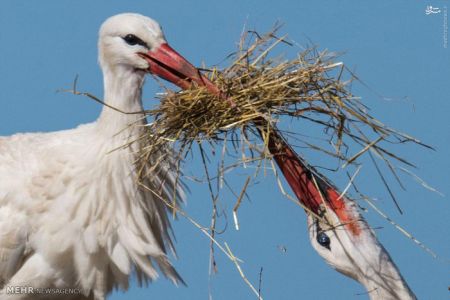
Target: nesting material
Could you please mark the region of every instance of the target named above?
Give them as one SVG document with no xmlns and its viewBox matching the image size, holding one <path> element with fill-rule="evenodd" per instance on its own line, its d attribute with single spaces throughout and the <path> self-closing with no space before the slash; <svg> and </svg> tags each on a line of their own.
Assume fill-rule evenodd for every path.
<svg viewBox="0 0 450 300">
<path fill-rule="evenodd" d="M 160 150 L 171 143 L 178 155 L 179 161 L 191 151 L 193 142 L 207 142 L 211 144 L 232 142 L 238 151 L 252 151 L 263 148 L 261 158 L 268 156 L 259 137 L 261 131 L 266 132 L 273 129 L 276 123 L 284 123 L 288 117 L 304 119 L 323 129 L 321 139 L 326 139 L 328 144 L 327 149 L 305 142 L 310 149 L 339 158 L 344 163 L 352 163 L 370 149 L 390 165 L 389 158 L 407 162 L 380 146 L 382 141 L 401 143 L 408 141 L 419 142 L 386 126 L 370 115 L 367 107 L 349 92 L 350 83 L 355 79 L 342 63 L 336 61 L 337 55 L 325 51 L 321 52 L 312 47 L 301 52 L 292 59 L 287 59 L 280 55 L 273 55 L 275 51 L 279 52 L 280 48 L 293 46 L 286 38 L 279 38 L 273 31 L 262 36 L 250 31 L 241 38 L 237 51 L 228 58 L 229 66 L 222 69 L 216 68 L 201 71 L 227 96 L 214 96 L 203 87 L 193 85 L 191 89 L 175 92 L 168 89 L 160 97 L 160 106 L 146 112 L 150 121 L 148 133 L 143 138 L 145 142 L 140 154 L 144 162 L 158 153 L 168 153 Z M 303 126 L 293 133 L 307 133 L 309 127 Z M 256 134 L 258 138 L 248 138 L 249 133 Z M 246 148 L 237 143 L 246 140 Z"/>
</svg>

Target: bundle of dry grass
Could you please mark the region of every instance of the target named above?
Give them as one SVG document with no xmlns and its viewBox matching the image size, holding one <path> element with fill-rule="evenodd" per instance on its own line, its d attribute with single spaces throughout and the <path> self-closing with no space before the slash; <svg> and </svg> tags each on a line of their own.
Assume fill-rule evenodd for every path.
<svg viewBox="0 0 450 300">
<path fill-rule="evenodd" d="M 190 90 L 175 92 L 167 89 L 161 97 L 161 102 L 158 108 L 145 112 L 151 121 L 149 133 L 143 138 L 147 141 L 141 151 L 143 162 L 147 162 L 156 153 L 166 153 L 161 151 L 168 143 L 177 142 L 175 148 L 181 160 L 190 150 L 193 142 L 205 141 L 212 143 L 232 141 L 236 149 L 244 149 L 236 144 L 237 141 L 245 141 L 247 150 L 261 149 L 256 139 L 248 139 L 248 133 L 256 133 L 255 127 L 271 130 L 277 121 L 284 116 L 304 119 L 322 127 L 332 148 L 326 149 L 307 143 L 310 148 L 337 157 L 347 163 L 351 163 L 368 150 L 372 149 L 390 166 L 389 158 L 396 159 L 408 164 L 408 162 L 379 146 L 381 140 L 396 143 L 410 142 L 421 143 L 415 139 L 389 128 L 370 115 L 368 108 L 349 92 L 349 84 L 355 79 L 342 63 L 335 61 L 336 55 L 326 52 L 319 52 L 314 48 L 310 48 L 298 54 L 296 58 L 289 60 L 279 56 L 274 58 L 272 54 L 275 47 L 282 44 L 292 45 L 284 38 L 280 38 L 275 35 L 276 30 L 262 36 L 254 32 L 249 32 L 241 38 L 238 51 L 230 56 L 231 65 L 223 69 L 204 70 L 209 78 L 226 96 L 214 96 L 205 87 L 193 86 Z M 359 145 L 357 151 L 348 151 L 349 140 L 353 145 Z M 260 158 L 266 158 L 267 152 L 262 149 Z M 165 158 L 159 154 L 161 162 Z"/>
</svg>

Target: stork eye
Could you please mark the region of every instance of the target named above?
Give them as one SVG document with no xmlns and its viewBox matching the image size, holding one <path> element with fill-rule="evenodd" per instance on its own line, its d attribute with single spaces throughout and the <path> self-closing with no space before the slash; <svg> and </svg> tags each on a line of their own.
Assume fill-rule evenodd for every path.
<svg viewBox="0 0 450 300">
<path fill-rule="evenodd" d="M 331 250 L 330 245 L 330 239 L 326 233 L 322 231 L 318 232 L 318 233 L 316 238 L 318 243 L 322 246 L 328 249 L 329 250 Z"/>
<path fill-rule="evenodd" d="M 136 36 L 132 34 L 129 34 L 124 37 L 123 38 L 123 39 L 127 44 L 132 46 L 136 45 L 140 45 L 145 47 L 148 48 L 147 44 L 142 40 Z"/>
</svg>

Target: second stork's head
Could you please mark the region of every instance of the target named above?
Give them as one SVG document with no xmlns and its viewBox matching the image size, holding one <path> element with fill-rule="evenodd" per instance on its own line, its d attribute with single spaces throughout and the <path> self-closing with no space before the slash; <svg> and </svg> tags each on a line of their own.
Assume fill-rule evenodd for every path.
<svg viewBox="0 0 450 300">
<path fill-rule="evenodd" d="M 356 203 L 344 196 L 343 199 L 346 206 L 339 209 L 346 211 L 347 218 L 344 222 L 340 211 L 329 206 L 323 210 L 322 218 L 320 219 L 308 213 L 308 225 L 311 243 L 313 247 L 327 263 L 341 273 L 358 281 L 366 287 L 370 299 L 374 300 L 415 299 L 414 295 L 388 253 L 376 237 L 373 231 L 358 211 Z"/>
</svg>

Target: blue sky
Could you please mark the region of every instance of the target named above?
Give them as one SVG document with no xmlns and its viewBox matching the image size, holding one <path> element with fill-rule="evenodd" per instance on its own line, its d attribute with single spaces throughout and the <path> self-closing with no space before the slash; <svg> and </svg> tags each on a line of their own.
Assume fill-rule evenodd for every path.
<svg viewBox="0 0 450 300">
<path fill-rule="evenodd" d="M 284 23 L 283 31 L 300 44 L 312 42 L 321 48 L 345 53 L 341 58 L 369 87 L 355 83 L 353 89 L 373 110 L 373 114 L 386 123 L 410 134 L 435 147 L 436 152 L 409 146 L 394 148 L 417 165 L 416 173 L 447 196 L 442 197 L 425 189 L 410 178 L 403 176 L 407 190 L 395 189 L 405 215 L 398 214 L 374 172 L 369 168 L 363 170 L 357 183 L 368 194 L 378 199 L 378 205 L 396 221 L 440 255 L 440 259 L 434 259 L 372 211 L 365 215 L 373 227 L 383 227 L 376 232 L 418 297 L 425 299 L 448 299 L 450 279 L 449 199 L 450 139 L 450 49 L 444 47 L 444 13 L 425 15 L 428 4 L 443 10 L 448 1 L 375 1 L 363 4 L 359 1 L 298 1 L 290 0 L 268 1 L 111 1 L 34 1 L 2 0 L 0 7 L 0 135 L 9 135 L 18 132 L 60 130 L 95 120 L 102 108 L 93 101 L 54 91 L 70 87 L 76 73 L 80 76 L 78 88 L 102 96 L 102 76 L 97 64 L 97 34 L 99 26 L 109 16 L 122 12 L 137 12 L 154 18 L 161 24 L 171 45 L 195 64 L 215 65 L 233 50 L 244 25 L 262 32 L 269 29 L 276 20 Z M 309 243 L 303 211 L 282 197 L 272 177 L 268 176 L 260 184 L 250 187 L 251 201 L 245 201 L 239 209 L 241 230 L 236 232 L 230 222 L 226 232 L 218 238 L 228 242 L 235 254 L 245 261 L 243 268 L 250 280 L 257 285 L 259 273 L 263 267 L 262 292 L 265 299 L 365 299 L 363 287 L 329 268 L 314 251 Z M 173 262 L 189 286 L 177 288 L 162 278 L 147 288 L 137 288 L 135 283 L 127 294 L 115 293 L 109 299 L 208 299 L 210 293 L 213 299 L 256 299 L 241 279 L 232 263 L 217 251 L 219 273 L 210 277 L 208 273 L 209 241 L 184 218 L 173 222 L 179 259 Z M 208 225 L 210 218 L 210 199 L 204 187 L 193 185 L 185 210 L 202 224 Z M 145 91 L 145 101 L 150 103 L 158 89 L 149 77 Z M 221 206 L 230 212 L 235 198 L 221 198 Z M 246 172 L 240 171 L 233 179 L 234 184 L 242 187 Z M 346 182 L 341 173 L 329 175 L 341 188 Z M 198 170 L 200 160 L 193 160 L 186 167 L 188 172 Z M 298 49 L 286 49 L 286 56 L 293 56 Z M 320 159 L 311 154 L 310 160 Z"/>
</svg>

